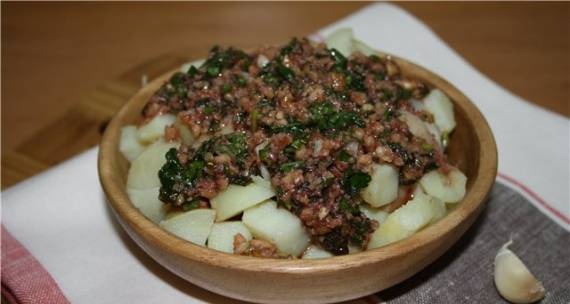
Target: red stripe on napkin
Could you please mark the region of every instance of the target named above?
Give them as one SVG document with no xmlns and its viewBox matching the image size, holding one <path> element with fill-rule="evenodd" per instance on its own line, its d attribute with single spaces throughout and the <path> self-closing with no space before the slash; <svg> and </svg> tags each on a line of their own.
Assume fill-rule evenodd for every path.
<svg viewBox="0 0 570 304">
<path fill-rule="evenodd" d="M 54 280 L 38 261 L 34 258 L 26 248 L 22 245 L 8 232 L 2 224 L 1 231 L 1 272 L 2 294 L 9 303 L 29 304 L 42 303 L 69 303 L 57 284 Z"/>
<path fill-rule="evenodd" d="M 532 190 L 521 182 L 514 178 L 500 172 L 498 171 L 497 176 L 507 181 L 518 188 L 522 191 L 528 195 L 550 212 L 551 214 L 567 224 L 570 224 L 570 219 L 564 214 L 548 203 Z"/>
</svg>

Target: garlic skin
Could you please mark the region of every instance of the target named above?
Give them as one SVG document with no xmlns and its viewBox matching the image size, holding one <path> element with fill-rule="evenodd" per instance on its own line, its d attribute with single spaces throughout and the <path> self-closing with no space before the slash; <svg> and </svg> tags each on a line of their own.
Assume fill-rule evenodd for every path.
<svg viewBox="0 0 570 304">
<path fill-rule="evenodd" d="M 502 246 L 495 258 L 495 266 L 494 277 L 495 285 L 500 295 L 510 302 L 515 303 L 532 303 L 544 298 L 545 290 L 541 283 L 535 278 L 525 265 L 508 247 L 512 242 L 512 240 Z"/>
</svg>

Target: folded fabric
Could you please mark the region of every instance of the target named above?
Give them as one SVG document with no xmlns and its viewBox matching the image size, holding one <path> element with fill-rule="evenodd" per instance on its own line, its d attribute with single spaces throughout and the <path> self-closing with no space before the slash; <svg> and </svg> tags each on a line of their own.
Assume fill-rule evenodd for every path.
<svg viewBox="0 0 570 304">
<path fill-rule="evenodd" d="M 465 237 L 446 258 L 466 267 L 452 268 L 440 260 L 419 275 L 423 283 L 405 283 L 378 295 L 383 300 L 428 303 L 440 302 L 467 297 L 485 302 L 499 301 L 492 287 L 488 257 L 512 233 L 525 261 L 544 278 L 550 299 L 567 297 L 568 279 L 570 272 L 563 260 L 554 271 L 543 259 L 558 261 L 560 252 L 568 254 L 568 233 L 552 223 L 529 205 L 529 201 L 567 230 L 569 225 L 568 213 L 568 119 L 533 106 L 501 88 L 475 70 L 416 19 L 394 5 L 374 4 L 323 30 L 322 35 L 340 27 L 352 27 L 358 38 L 375 47 L 415 61 L 448 79 L 475 102 L 490 122 L 499 146 L 500 170 L 505 174 L 503 180 L 514 189 L 519 189 L 526 199 L 501 186 L 496 187 L 489 209 L 470 233 L 476 237 Z M 45 300 L 32 295 L 53 293 L 56 287 L 71 303 L 113 303 L 122 302 L 145 303 L 237 303 L 194 286 L 175 276 L 156 263 L 134 244 L 117 224 L 107 205 L 97 177 L 96 164 L 97 149 L 92 149 L 46 172 L 2 192 L 2 223 L 15 239 L 2 231 L 2 277 L 3 291 L 12 291 L 6 299 L 26 303 L 60 303 L 66 299 Z M 443 288 L 450 277 L 457 281 L 464 279 L 459 275 L 441 276 L 448 268 L 456 274 L 480 273 L 477 277 L 482 283 L 469 290 L 464 288 Z M 12 250 L 20 250 L 16 238 L 32 256 L 21 262 L 16 258 L 7 258 Z M 36 276 L 44 281 L 46 272 L 32 276 L 28 274 L 35 270 L 34 261 L 40 264 L 53 280 L 49 285 L 34 280 Z M 474 263 L 470 256 L 477 256 L 473 249 L 481 250 L 477 242 L 481 237 L 487 244 L 480 263 Z M 497 231 L 492 228 L 502 221 L 500 214 L 514 211 L 521 211 L 508 217 L 510 224 Z M 485 291 L 490 297 L 468 294 Z M 30 263 L 31 267 L 19 267 L 18 263 Z M 19 275 L 26 279 L 13 279 Z M 539 147 L 551 147 L 546 151 Z M 416 294 L 417 298 L 405 297 Z"/>
</svg>

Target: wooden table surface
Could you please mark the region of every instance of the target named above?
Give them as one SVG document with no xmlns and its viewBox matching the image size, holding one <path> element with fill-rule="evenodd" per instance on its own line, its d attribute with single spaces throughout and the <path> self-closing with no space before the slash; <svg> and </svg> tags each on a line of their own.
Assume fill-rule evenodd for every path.
<svg viewBox="0 0 570 304">
<path fill-rule="evenodd" d="M 100 137 L 98 129 L 138 87 L 141 74 L 155 76 L 190 58 L 202 57 L 213 44 L 220 43 L 242 47 L 283 42 L 290 37 L 307 35 L 326 25 L 363 7 L 365 3 L 11 3 L 2 2 L 1 70 L 2 126 L 2 188 L 11 185 L 97 144 Z M 569 117 L 570 25 L 570 3 L 398 3 L 404 8 L 422 20 L 451 46 L 482 72 L 517 95 Z"/>
</svg>

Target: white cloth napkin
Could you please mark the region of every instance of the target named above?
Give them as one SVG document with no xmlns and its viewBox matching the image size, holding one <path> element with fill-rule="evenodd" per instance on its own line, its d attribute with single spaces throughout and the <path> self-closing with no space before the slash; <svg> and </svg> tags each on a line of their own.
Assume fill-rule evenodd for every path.
<svg viewBox="0 0 570 304">
<path fill-rule="evenodd" d="M 38 175 L 2 192 L 2 221 L 4 226 L 33 254 L 52 276 L 72 303 L 115 303 L 120 299 L 135 303 L 168 303 L 235 302 L 186 283 L 156 264 L 130 241 L 113 219 L 98 180 L 96 165 L 97 149 L 92 149 L 42 174 Z M 412 60 L 439 74 L 450 81 L 472 99 L 487 118 L 494 132 L 499 148 L 499 170 L 505 174 L 514 177 L 537 193 L 568 218 L 570 214 L 568 186 L 569 182 L 569 120 L 532 105 L 501 88 L 472 67 L 419 21 L 398 7 L 390 4 L 374 4 L 322 30 L 320 34 L 326 34 L 340 27 L 352 27 L 356 37 L 376 48 Z M 553 219 L 568 229 L 568 225 L 558 218 Z M 539 209 L 552 217 L 551 213 L 539 204 Z"/>
</svg>

